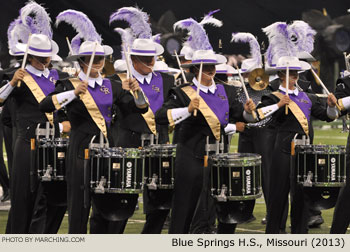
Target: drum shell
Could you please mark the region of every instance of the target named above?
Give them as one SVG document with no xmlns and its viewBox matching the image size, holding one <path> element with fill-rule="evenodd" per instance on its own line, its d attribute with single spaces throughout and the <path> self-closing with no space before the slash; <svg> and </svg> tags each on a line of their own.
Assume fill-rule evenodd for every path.
<svg viewBox="0 0 350 252">
<path fill-rule="evenodd" d="M 152 145 L 145 148 L 145 183 L 149 185 L 154 177 L 158 178 L 154 181 L 157 185 L 157 188 L 162 189 L 173 189 L 174 186 L 175 170 L 176 146 L 177 145 L 163 144 L 158 145 Z"/>
<path fill-rule="evenodd" d="M 261 177 L 261 156 L 257 154 L 243 153 L 228 153 L 226 154 L 219 154 L 210 156 L 208 161 L 211 172 L 211 193 L 216 199 L 221 193 L 223 186 L 227 186 L 227 191 L 225 195 L 229 201 L 244 200 L 250 200 L 258 198 L 262 196 Z"/>
<path fill-rule="evenodd" d="M 298 184 L 303 184 L 308 180 L 308 175 L 312 175 L 310 179 L 312 183 L 312 186 L 321 187 L 340 187 L 344 185 L 346 180 L 346 153 L 345 146 L 337 145 L 295 145 L 295 163 L 297 175 L 296 178 Z"/>
<path fill-rule="evenodd" d="M 143 177 L 144 155 L 142 150 L 131 148 L 119 148 L 95 148 L 90 151 L 90 161 L 91 175 L 90 186 L 92 190 L 96 192 L 101 180 L 103 181 L 104 192 L 113 193 L 140 193 L 143 188 Z"/>
<path fill-rule="evenodd" d="M 43 181 L 65 181 L 66 163 L 66 156 L 68 149 L 69 139 L 61 138 L 57 138 L 55 139 L 41 139 L 37 142 L 36 161 L 37 168 L 39 179 Z M 52 166 L 52 171 L 49 178 L 45 176 L 48 166 Z"/>
</svg>

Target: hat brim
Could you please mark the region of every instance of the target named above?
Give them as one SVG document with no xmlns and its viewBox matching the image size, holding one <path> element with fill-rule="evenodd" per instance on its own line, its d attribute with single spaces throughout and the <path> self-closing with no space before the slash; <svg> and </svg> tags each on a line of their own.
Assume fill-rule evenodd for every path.
<svg viewBox="0 0 350 252">
<path fill-rule="evenodd" d="M 66 60 L 69 61 L 75 61 L 80 58 L 83 57 L 87 56 L 91 56 L 92 54 L 92 53 L 90 54 L 80 54 L 70 55 L 66 57 Z M 103 45 L 104 53 L 102 54 L 95 54 L 95 56 L 105 56 L 103 57 L 113 54 L 113 50 L 110 46 L 106 45 Z"/>
<path fill-rule="evenodd" d="M 64 60 L 60 57 L 60 56 L 56 54 L 57 55 L 52 56 L 51 61 L 60 62 Z"/>
<path fill-rule="evenodd" d="M 57 43 L 55 41 L 51 40 L 51 46 L 52 48 L 50 52 L 46 52 L 40 51 L 40 48 L 38 51 L 28 48 L 28 54 L 35 56 L 42 57 L 52 57 L 58 53 L 59 52 L 59 48 Z M 25 52 L 27 48 L 27 44 L 20 43 L 16 45 L 16 48 L 20 51 L 21 51 Z"/>
<path fill-rule="evenodd" d="M 311 69 L 311 65 L 309 63 L 302 61 L 300 61 L 300 66 L 296 67 L 291 66 L 290 65 L 289 70 L 298 70 L 296 71 L 301 72 L 306 71 Z M 265 66 L 265 72 L 270 75 L 275 74 L 280 71 L 284 71 L 288 68 L 284 67 L 273 67 Z"/>
<path fill-rule="evenodd" d="M 222 64 L 227 62 L 227 60 L 225 56 L 219 54 L 215 54 L 216 58 L 216 62 L 205 62 L 205 59 L 204 61 L 198 60 L 196 62 L 192 62 L 187 64 L 181 64 L 181 67 L 186 68 L 193 67 L 191 66 L 200 65 L 202 61 L 203 63 L 203 65 L 215 65 Z"/>
<path fill-rule="evenodd" d="M 304 60 L 308 62 L 315 62 L 316 60 L 311 54 L 305 51 L 301 52 L 298 52 L 297 56 L 300 60 Z"/>
<path fill-rule="evenodd" d="M 156 50 L 151 52 L 146 50 L 141 50 L 130 51 L 130 55 L 143 56 L 157 56 L 163 54 L 164 50 L 163 46 L 155 42 L 154 43 L 155 49 Z"/>
</svg>

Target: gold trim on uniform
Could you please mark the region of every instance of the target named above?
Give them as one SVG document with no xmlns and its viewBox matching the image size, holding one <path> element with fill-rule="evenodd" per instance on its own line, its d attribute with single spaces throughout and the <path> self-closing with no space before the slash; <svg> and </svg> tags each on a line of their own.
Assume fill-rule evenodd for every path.
<svg viewBox="0 0 350 252">
<path fill-rule="evenodd" d="M 169 122 L 169 126 L 172 127 L 176 124 L 175 123 L 173 119 L 172 115 L 171 111 L 172 113 L 172 109 L 168 109 L 167 112 L 167 117 Z"/>
<path fill-rule="evenodd" d="M 26 72 L 23 78 L 23 81 L 30 90 L 37 101 L 39 103 L 46 97 L 42 90 L 38 84 L 28 72 Z M 53 113 L 45 113 L 46 116 L 51 125 L 53 125 Z"/>
<path fill-rule="evenodd" d="M 148 111 L 145 113 L 140 115 L 144 116 L 143 117 L 147 125 L 152 133 L 152 134 L 156 135 L 157 134 L 155 120 L 155 116 L 150 107 L 151 106 L 148 106 L 149 102 L 148 99 L 144 93 L 143 94 L 144 96 L 146 101 L 145 107 L 139 107 L 140 108 L 145 108 L 147 105 L 148 107 Z M 130 93 L 135 97 L 133 92 L 130 89 Z"/>
<path fill-rule="evenodd" d="M 58 102 L 57 95 L 53 95 L 52 97 L 52 101 L 57 111 L 58 110 L 62 108 L 60 103 Z"/>
<path fill-rule="evenodd" d="M 338 103 L 341 109 L 341 111 L 345 111 L 346 110 L 343 103 L 342 98 L 340 99 L 338 99 Z"/>
<path fill-rule="evenodd" d="M 303 112 L 295 102 L 291 100 L 288 106 L 289 110 L 291 111 L 298 121 L 303 129 L 306 135 L 308 136 L 309 132 L 308 120 Z M 271 93 L 280 99 L 284 96 L 282 93 L 278 92 Z"/>
<path fill-rule="evenodd" d="M 220 140 L 220 137 L 221 125 L 219 120 L 215 114 L 210 108 L 204 100 L 204 99 L 200 97 L 200 102 L 199 109 L 201 113 L 202 113 L 208 124 L 211 129 L 214 136 L 217 140 Z M 186 86 L 181 89 L 185 92 L 185 93 L 191 100 L 197 97 L 196 91 L 190 86 Z"/>
<path fill-rule="evenodd" d="M 107 129 L 105 121 L 98 107 L 90 93 L 88 89 L 85 94 L 80 94 L 80 98 L 84 104 L 90 115 L 93 120 L 98 127 L 104 135 L 106 138 L 107 136 Z M 70 79 L 69 79 L 75 89 L 76 89 L 81 82 L 81 80 L 76 78 L 72 78 Z"/>
<path fill-rule="evenodd" d="M 264 119 L 265 118 L 265 114 L 263 112 L 261 108 L 259 108 L 258 110 L 257 108 L 258 115 L 260 120 Z"/>
</svg>

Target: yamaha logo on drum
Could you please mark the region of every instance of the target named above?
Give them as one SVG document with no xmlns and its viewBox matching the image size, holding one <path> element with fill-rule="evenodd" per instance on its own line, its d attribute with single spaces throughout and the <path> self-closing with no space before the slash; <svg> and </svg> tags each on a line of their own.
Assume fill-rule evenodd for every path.
<svg viewBox="0 0 350 252">
<path fill-rule="evenodd" d="M 246 194 L 251 194 L 251 170 L 247 169 L 245 173 L 246 173 Z"/>
<path fill-rule="evenodd" d="M 336 179 L 336 158 L 334 157 L 332 157 L 330 161 L 331 161 L 331 181 L 335 181 Z"/>
<path fill-rule="evenodd" d="M 126 167 L 127 165 L 126 178 L 126 185 L 127 189 L 129 187 L 131 187 L 132 181 L 131 183 L 132 179 L 132 162 L 127 162 Z"/>
</svg>

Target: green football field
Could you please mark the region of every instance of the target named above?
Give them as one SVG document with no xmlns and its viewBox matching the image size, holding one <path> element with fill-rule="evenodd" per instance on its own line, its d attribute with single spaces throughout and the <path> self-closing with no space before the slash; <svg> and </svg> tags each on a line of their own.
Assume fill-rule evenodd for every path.
<svg viewBox="0 0 350 252">
<path fill-rule="evenodd" d="M 315 135 L 314 144 L 346 145 L 347 133 L 342 133 L 340 128 L 335 128 L 340 122 L 332 123 L 333 127 L 325 129 L 321 129 L 321 124 L 317 122 L 315 124 Z M 245 233 L 249 234 L 258 233 L 264 233 L 265 226 L 261 224 L 261 219 L 265 216 L 266 212 L 265 204 L 263 198 L 259 198 L 256 202 L 254 213 L 256 220 L 246 224 L 239 224 L 236 230 L 236 233 Z M 125 233 L 130 234 L 138 234 L 140 233 L 145 222 L 145 216 L 142 211 L 142 203 L 140 203 L 139 208 L 130 219 L 126 227 Z M 334 208 L 326 210 L 322 211 L 322 215 L 325 222 L 320 228 L 309 229 L 309 233 L 321 233 L 328 234 L 331 226 Z M 8 211 L 4 210 L 0 212 L 0 233 L 4 233 L 7 220 Z M 59 233 L 63 234 L 67 233 L 68 227 L 67 213 L 60 228 Z M 237 143 L 238 137 L 236 134 L 231 144 L 231 153 L 237 149 Z M 286 232 L 290 233 L 289 222 L 288 219 Z M 162 233 L 168 233 L 165 228 Z"/>
</svg>

